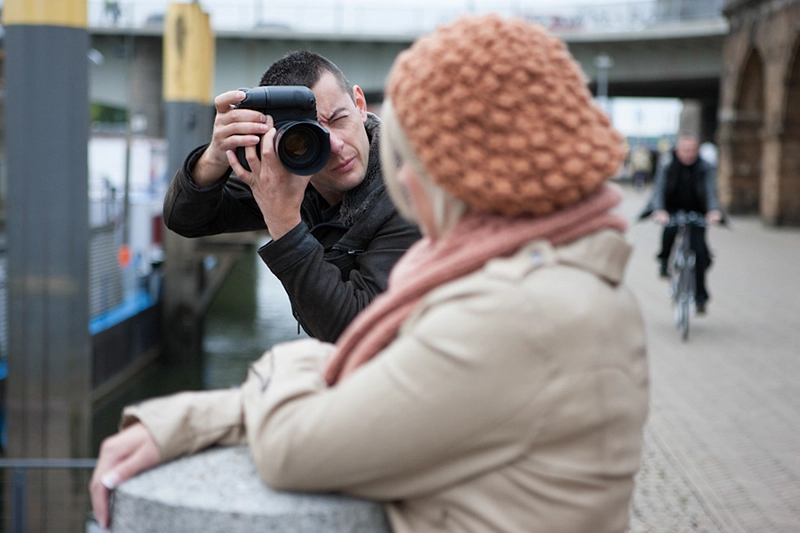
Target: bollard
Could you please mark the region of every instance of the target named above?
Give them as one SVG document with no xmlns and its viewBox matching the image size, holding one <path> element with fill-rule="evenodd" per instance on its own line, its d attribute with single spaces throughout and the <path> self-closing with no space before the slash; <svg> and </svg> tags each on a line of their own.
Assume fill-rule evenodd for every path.
<svg viewBox="0 0 800 533">
<path fill-rule="evenodd" d="M 249 533 L 256 531 L 267 533 L 294 533 L 316 531 L 331 533 L 391 533 L 383 505 L 377 502 L 339 495 L 278 492 L 269 488 L 258 476 L 247 446 L 212 449 L 162 465 L 121 484 L 115 491 L 112 515 L 112 529 L 114 533 L 142 533 L 155 531 L 221 533 Z"/>
</svg>

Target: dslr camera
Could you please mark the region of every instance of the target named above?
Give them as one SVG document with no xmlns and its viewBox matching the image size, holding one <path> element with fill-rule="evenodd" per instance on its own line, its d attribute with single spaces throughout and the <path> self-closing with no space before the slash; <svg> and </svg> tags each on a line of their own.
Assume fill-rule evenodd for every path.
<svg viewBox="0 0 800 533">
<path fill-rule="evenodd" d="M 261 86 L 239 89 L 246 93 L 245 99 L 238 103 L 235 107 L 257 110 L 272 117 L 277 131 L 274 140 L 274 149 L 284 167 L 294 175 L 311 175 L 317 173 L 327 164 L 330 154 L 330 136 L 328 131 L 317 122 L 316 103 L 313 92 L 305 86 Z M 245 169 L 250 170 L 245 154 L 245 147 L 238 147 L 236 151 L 238 161 Z M 256 151 L 260 159 L 260 142 Z"/>
</svg>

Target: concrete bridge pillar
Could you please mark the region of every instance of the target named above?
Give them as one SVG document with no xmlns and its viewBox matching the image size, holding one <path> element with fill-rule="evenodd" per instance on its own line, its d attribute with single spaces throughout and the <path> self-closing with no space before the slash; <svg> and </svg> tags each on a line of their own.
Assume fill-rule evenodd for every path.
<svg viewBox="0 0 800 533">
<path fill-rule="evenodd" d="M 257 475 L 248 448 L 241 446 L 213 449 L 168 463 L 129 480 L 116 489 L 112 520 L 113 533 L 144 533 L 153 531 L 223 533 L 296 533 L 314 531 L 330 533 L 391 533 L 382 503 L 333 494 L 309 494 L 278 492 L 269 489 Z"/>
</svg>

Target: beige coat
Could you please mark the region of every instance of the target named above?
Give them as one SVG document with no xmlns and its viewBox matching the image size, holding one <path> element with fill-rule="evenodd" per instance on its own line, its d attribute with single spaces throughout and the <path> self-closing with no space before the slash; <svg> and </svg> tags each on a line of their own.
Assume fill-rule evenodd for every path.
<svg viewBox="0 0 800 533">
<path fill-rule="evenodd" d="M 641 433 L 648 409 L 648 381 L 643 323 L 634 296 L 620 284 L 630 248 L 619 234 L 607 229 L 557 249 L 542 241 L 529 244 L 512 258 L 493 260 L 480 271 L 432 291 L 404 324 L 395 342 L 339 385 L 328 389 L 320 373 L 332 346 L 308 339 L 276 346 L 255 363 L 241 389 L 187 393 L 150 401 L 126 410 L 123 424 L 139 419 L 151 430 L 167 460 L 211 445 L 248 442 L 260 475 L 274 488 L 310 491 L 340 491 L 385 502 L 394 532 L 624 532 L 635 475 L 641 458 Z"/>
</svg>

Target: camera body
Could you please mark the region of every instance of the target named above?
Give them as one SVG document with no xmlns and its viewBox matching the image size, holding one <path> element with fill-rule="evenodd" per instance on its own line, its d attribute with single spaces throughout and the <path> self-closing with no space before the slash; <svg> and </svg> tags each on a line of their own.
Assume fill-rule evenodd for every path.
<svg viewBox="0 0 800 533">
<path fill-rule="evenodd" d="M 311 175 L 317 173 L 326 165 L 330 155 L 330 136 L 328 131 L 317 122 L 316 103 L 313 92 L 305 86 L 261 86 L 239 89 L 246 93 L 245 99 L 238 103 L 236 107 L 256 110 L 272 117 L 277 131 L 274 140 L 274 149 L 284 167 L 295 175 Z M 245 147 L 238 147 L 236 151 L 238 161 L 246 170 L 250 170 L 245 154 Z M 256 151 L 260 159 L 260 142 Z"/>
</svg>

